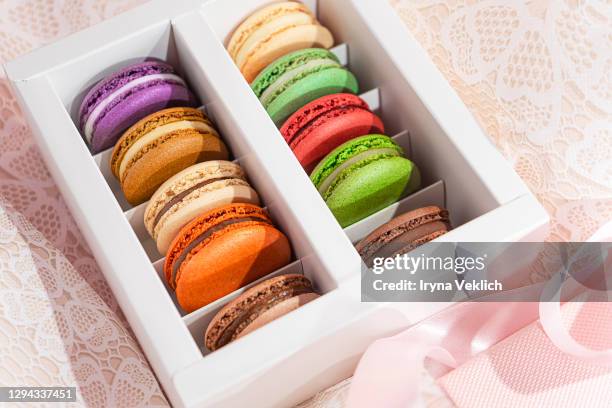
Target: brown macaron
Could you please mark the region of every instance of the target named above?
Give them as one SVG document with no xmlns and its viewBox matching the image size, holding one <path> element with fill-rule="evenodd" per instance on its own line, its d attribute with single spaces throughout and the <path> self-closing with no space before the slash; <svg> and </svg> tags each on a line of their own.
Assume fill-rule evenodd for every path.
<svg viewBox="0 0 612 408">
<path fill-rule="evenodd" d="M 219 136 L 217 131 L 207 117 L 196 108 L 180 107 L 162 110 L 146 117 L 138 122 L 126 131 L 116 144 L 112 154 L 110 165 L 113 173 L 118 180 L 128 202 L 133 205 L 138 205 L 148 200 L 161 184 L 177 173 L 196 163 L 211 160 L 227 160 L 229 156 L 228 149 Z"/>
<path fill-rule="evenodd" d="M 249 333 L 319 297 L 315 292 L 310 281 L 301 274 L 289 274 L 275 277 L 264 281 L 247 290 L 238 297 L 226 305 L 214 316 L 205 333 L 205 345 L 209 350 L 213 351 Z"/>
<path fill-rule="evenodd" d="M 403 254 L 446 233 L 451 229 L 448 211 L 435 206 L 428 206 L 407 212 L 393 219 L 375 230 L 357 244 L 356 248 L 366 264 L 371 267 L 374 258 L 385 258 Z"/>
</svg>

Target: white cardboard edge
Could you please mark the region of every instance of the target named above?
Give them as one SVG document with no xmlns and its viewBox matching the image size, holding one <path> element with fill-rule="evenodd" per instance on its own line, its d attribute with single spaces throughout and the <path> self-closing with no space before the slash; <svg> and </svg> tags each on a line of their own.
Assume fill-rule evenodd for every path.
<svg viewBox="0 0 612 408">
<path fill-rule="evenodd" d="M 5 70 L 9 79 L 13 81 L 20 81 L 47 73 L 75 60 L 86 58 L 103 48 L 112 48 L 116 42 L 137 34 L 138 32 L 187 12 L 192 11 L 202 5 L 207 0 L 174 0 L 170 3 L 166 0 L 153 0 L 142 5 L 97 24 L 70 35 L 60 40 L 37 49 L 10 62 L 5 65 Z"/>
<path fill-rule="evenodd" d="M 26 81 L 13 82 L 13 87 L 23 110 L 27 117 L 46 163 L 94 255 L 126 317 L 162 383 L 168 383 L 171 376 L 180 369 L 203 358 L 164 287 L 135 236 L 130 226 L 83 143 L 62 143 L 61 137 L 80 138 L 73 123 L 55 94 L 51 85 L 44 76 Z M 59 137 L 53 138 L 42 136 L 50 130 Z M 172 390 L 168 390 L 172 399 L 176 398 Z M 153 303 L 157 307 L 151 308 L 146 306 Z"/>
</svg>

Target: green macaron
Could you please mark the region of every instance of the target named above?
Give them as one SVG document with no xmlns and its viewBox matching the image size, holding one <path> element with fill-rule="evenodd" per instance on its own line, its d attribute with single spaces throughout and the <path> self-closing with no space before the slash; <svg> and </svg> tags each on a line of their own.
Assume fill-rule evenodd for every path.
<svg viewBox="0 0 612 408">
<path fill-rule="evenodd" d="M 315 48 L 309 48 L 290 53 L 278 59 L 272 63 L 259 74 L 251 84 L 253 90 L 270 116 L 277 126 L 281 126 L 288 117 L 300 108 L 310 102 L 323 96 L 336 93 L 351 93 L 356 94 L 359 90 L 358 82 L 354 75 L 341 65 L 337 57 L 331 52 L 325 49 Z"/>
<path fill-rule="evenodd" d="M 421 178 L 417 167 L 409 160 L 405 158 L 402 148 L 386 135 L 367 135 L 352 140 L 341 145 L 325 157 L 310 175 L 312 181 L 321 194 L 330 209 L 342 227 L 346 227 L 359 221 L 397 201 L 404 195 L 417 190 L 420 186 Z"/>
</svg>

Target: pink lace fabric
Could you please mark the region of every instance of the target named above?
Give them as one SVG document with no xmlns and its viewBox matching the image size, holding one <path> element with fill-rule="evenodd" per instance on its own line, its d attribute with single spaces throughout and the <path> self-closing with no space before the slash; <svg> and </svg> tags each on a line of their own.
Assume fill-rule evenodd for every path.
<svg viewBox="0 0 612 408">
<path fill-rule="evenodd" d="M 0 384 L 4 386 L 77 386 L 78 405 L 96 407 L 169 406 L 161 389 L 80 233 L 42 161 L 23 117 L 10 90 L 3 73 L 0 77 L 0 227 Z M 32 49 L 119 13 L 142 1 L 106 0 L 72 0 L 54 1 L 32 0 L 0 0 L 0 61 L 5 62 Z"/>
<path fill-rule="evenodd" d="M 428 52 L 490 137 L 549 211 L 553 220 L 551 240 L 584 240 L 612 216 L 612 127 L 609 120 L 612 109 L 611 9 L 606 1 L 542 1 L 390 0 L 413 34 Z M 0 74 L 0 277 L 0 385 L 78 385 L 79 403 L 90 406 L 146 406 L 167 405 L 165 398 L 99 270 L 44 165 L 4 75 Z M 5 62 L 28 51 L 140 4 L 144 0 L 0 0 L 0 62 Z M 309 400 L 303 407 L 343 407 L 347 381 Z M 429 406 L 443 407 L 452 405 L 429 379 L 423 396 Z"/>
</svg>

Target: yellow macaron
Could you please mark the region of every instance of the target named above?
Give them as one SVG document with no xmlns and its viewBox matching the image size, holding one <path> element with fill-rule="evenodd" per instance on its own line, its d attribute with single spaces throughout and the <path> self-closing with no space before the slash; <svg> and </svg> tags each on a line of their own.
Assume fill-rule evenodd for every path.
<svg viewBox="0 0 612 408">
<path fill-rule="evenodd" d="M 267 66 L 280 57 L 294 51 L 305 48 L 330 48 L 334 42 L 333 37 L 329 30 L 321 25 L 307 7 L 300 3 L 291 1 L 287 1 L 272 4 L 258 10 L 241 23 L 231 36 L 227 46 L 228 51 L 245 78 L 250 83 Z"/>
</svg>

